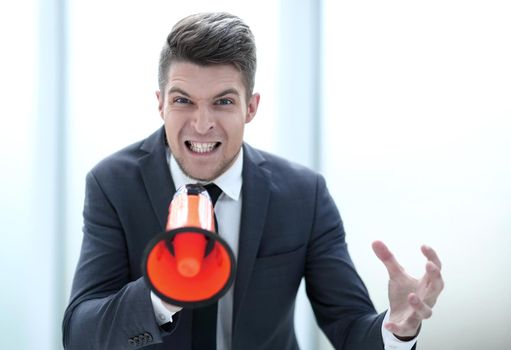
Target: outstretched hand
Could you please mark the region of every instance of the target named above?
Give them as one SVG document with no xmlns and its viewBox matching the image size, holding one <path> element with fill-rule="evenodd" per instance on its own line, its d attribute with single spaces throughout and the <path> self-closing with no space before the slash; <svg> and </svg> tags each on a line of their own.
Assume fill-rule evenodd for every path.
<svg viewBox="0 0 511 350">
<path fill-rule="evenodd" d="M 430 247 L 423 245 L 421 248 L 422 252 L 427 259 L 426 267 L 426 271 L 421 279 L 417 279 L 409 275 L 397 261 L 393 255 L 384 243 L 380 241 L 375 241 L 372 245 L 374 252 L 386 267 L 389 274 L 389 294 L 390 310 L 389 321 L 383 326 L 388 330 L 401 339 L 412 338 L 417 335 L 421 325 L 422 320 L 429 318 L 432 314 L 432 309 L 436 302 L 439 295 L 444 287 L 444 283 L 441 274 L 441 263 L 435 251 Z"/>
</svg>

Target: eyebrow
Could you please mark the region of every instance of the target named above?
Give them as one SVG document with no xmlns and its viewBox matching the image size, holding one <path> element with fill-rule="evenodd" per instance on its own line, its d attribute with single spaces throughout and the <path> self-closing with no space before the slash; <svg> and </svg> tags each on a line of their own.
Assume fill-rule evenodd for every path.
<svg viewBox="0 0 511 350">
<path fill-rule="evenodd" d="M 178 93 L 183 95 L 187 97 L 190 97 L 190 95 L 186 92 L 178 87 L 171 87 L 168 92 L 168 96 L 169 95 L 173 93 Z"/>
<path fill-rule="evenodd" d="M 223 91 L 215 96 L 214 97 L 214 98 L 218 98 L 226 95 L 231 94 L 235 95 L 239 97 L 240 95 L 238 91 L 234 88 L 230 88 Z"/>
<path fill-rule="evenodd" d="M 226 95 L 231 94 L 235 95 L 239 97 L 240 95 L 237 89 L 233 88 L 229 88 L 212 97 L 215 99 Z M 168 92 L 168 96 L 169 95 L 173 93 L 178 93 L 187 97 L 191 96 L 185 91 L 178 87 L 171 87 Z"/>
</svg>

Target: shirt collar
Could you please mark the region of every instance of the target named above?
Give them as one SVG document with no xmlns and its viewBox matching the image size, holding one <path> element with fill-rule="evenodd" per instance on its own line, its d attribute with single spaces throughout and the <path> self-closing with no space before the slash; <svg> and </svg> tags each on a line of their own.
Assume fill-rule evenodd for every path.
<svg viewBox="0 0 511 350">
<path fill-rule="evenodd" d="M 240 151 L 234 163 L 222 174 L 211 182 L 217 185 L 223 192 L 227 196 L 236 201 L 238 201 L 240 196 L 242 184 L 243 154 L 243 148 L 240 148 Z M 177 189 L 184 185 L 192 183 L 197 183 L 198 181 L 189 177 L 183 172 L 175 159 L 167 147 L 168 156 L 168 160 L 170 164 L 170 170 L 172 178 Z"/>
</svg>

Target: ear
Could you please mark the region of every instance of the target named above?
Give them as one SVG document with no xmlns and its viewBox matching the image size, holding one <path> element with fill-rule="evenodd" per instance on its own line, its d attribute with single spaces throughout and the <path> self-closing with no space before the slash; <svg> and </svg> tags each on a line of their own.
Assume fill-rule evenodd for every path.
<svg viewBox="0 0 511 350">
<path fill-rule="evenodd" d="M 163 111 L 164 101 L 163 95 L 158 89 L 155 93 L 158 101 L 158 110 L 161 118 L 164 119 L 164 115 Z"/>
<path fill-rule="evenodd" d="M 246 116 L 245 123 L 248 123 L 253 120 L 257 112 L 260 99 L 260 94 L 258 93 L 254 93 L 251 97 L 248 103 L 247 110 L 247 114 Z"/>
</svg>

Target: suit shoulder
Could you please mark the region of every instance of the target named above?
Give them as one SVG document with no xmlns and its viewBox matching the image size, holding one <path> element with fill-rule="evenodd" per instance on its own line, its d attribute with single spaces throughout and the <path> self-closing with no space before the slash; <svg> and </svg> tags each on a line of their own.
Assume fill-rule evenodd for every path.
<svg viewBox="0 0 511 350">
<path fill-rule="evenodd" d="M 284 171 L 291 175 L 309 176 L 314 177 L 321 176 L 319 173 L 308 167 L 302 164 L 295 162 L 274 154 L 261 150 L 256 150 L 264 157 L 266 165 L 273 169 L 278 170 Z"/>
<path fill-rule="evenodd" d="M 320 182 L 324 182 L 323 176 L 307 166 L 292 161 L 266 151 L 257 149 L 247 146 L 245 149 L 252 159 L 256 158 L 260 163 L 261 167 L 268 169 L 270 171 L 273 182 L 277 184 L 284 184 L 296 186 L 310 186 L 315 187 Z"/>
</svg>

